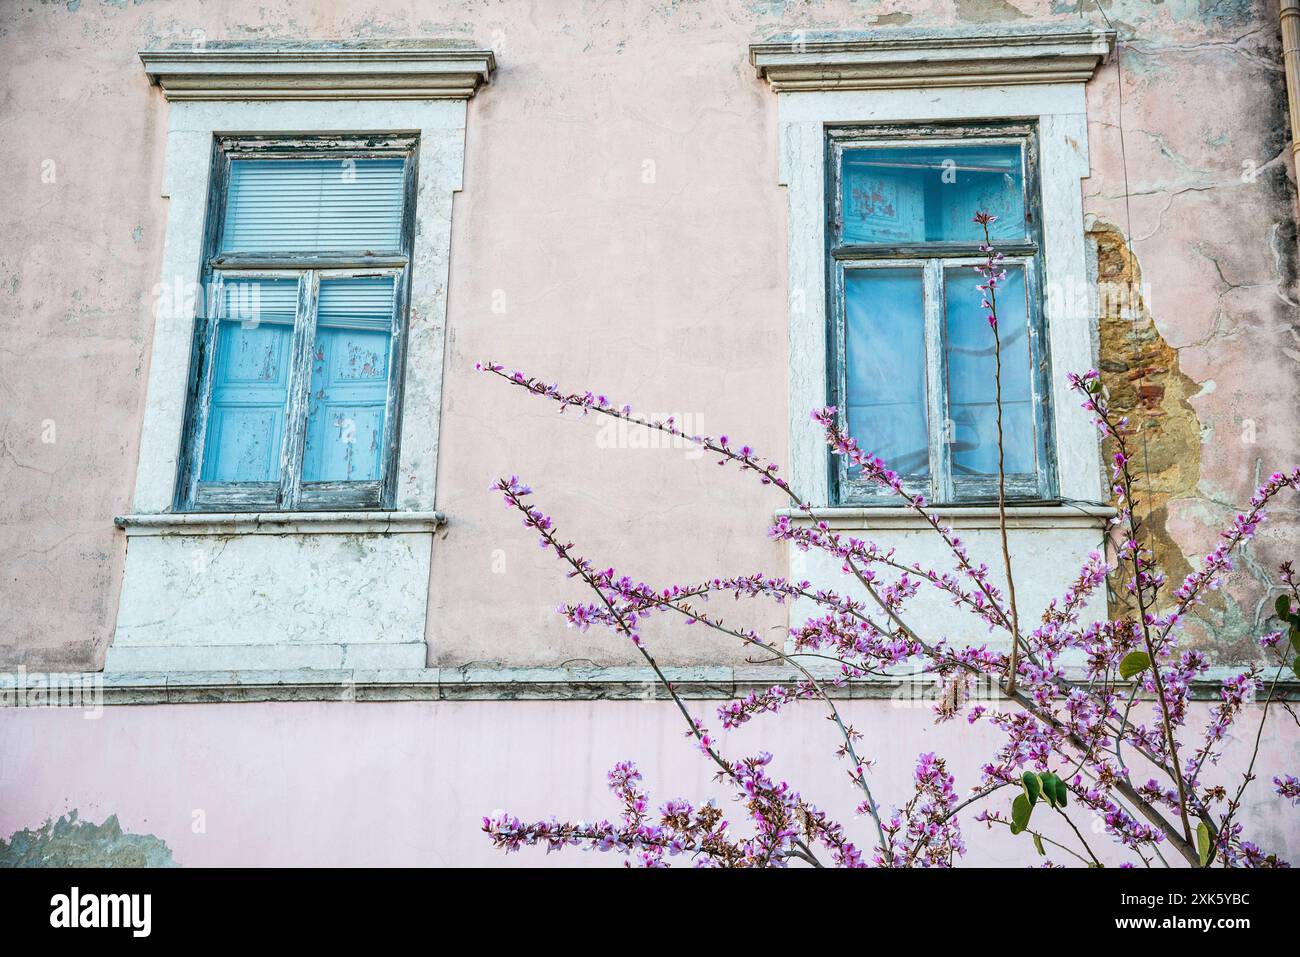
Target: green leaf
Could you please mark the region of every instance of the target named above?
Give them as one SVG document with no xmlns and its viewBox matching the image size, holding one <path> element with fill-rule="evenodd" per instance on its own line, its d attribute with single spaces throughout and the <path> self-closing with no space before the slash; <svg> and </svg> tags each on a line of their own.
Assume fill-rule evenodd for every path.
<svg viewBox="0 0 1300 957">
<path fill-rule="evenodd" d="M 1052 808 L 1065 807 L 1069 788 L 1054 772 L 1043 772 L 1038 775 L 1041 782 L 1042 790 L 1042 796 Z"/>
<path fill-rule="evenodd" d="M 1200 863 L 1201 867 L 1207 867 L 1210 858 L 1212 846 L 1209 829 L 1204 822 L 1199 822 L 1197 828 L 1197 844 Z"/>
<path fill-rule="evenodd" d="M 1296 674 L 1297 678 L 1300 678 L 1300 656 L 1296 656 L 1298 657 L 1292 661 L 1292 671 Z"/>
<path fill-rule="evenodd" d="M 1025 795 L 1031 808 L 1033 807 L 1042 791 L 1042 787 L 1038 775 L 1028 771 L 1023 774 L 1022 781 Z"/>
<path fill-rule="evenodd" d="M 1038 775 L 1041 783 L 1041 795 L 1050 807 L 1055 807 L 1055 793 L 1054 786 L 1052 782 L 1055 775 L 1051 772 L 1042 772 Z"/>
<path fill-rule="evenodd" d="M 1289 639 L 1294 649 L 1298 652 L 1300 652 L 1300 625 L 1292 625 L 1289 634 Z"/>
<path fill-rule="evenodd" d="M 1012 805 L 1012 814 L 1011 833 L 1020 834 L 1027 826 L 1032 812 L 1032 808 L 1027 798 L 1023 794 L 1016 797 Z"/>
<path fill-rule="evenodd" d="M 1040 856 L 1047 856 L 1040 836 L 1036 832 L 1032 836 L 1034 847 Z"/>
<path fill-rule="evenodd" d="M 1056 774 L 1052 771 L 1045 771 L 1038 776 L 1043 782 L 1043 797 L 1051 807 L 1065 807 L 1066 798 L 1070 796 L 1070 789 L 1066 787 L 1065 782 Z"/>
<path fill-rule="evenodd" d="M 1291 617 L 1291 605 L 1289 597 L 1285 595 L 1279 595 L 1275 602 L 1275 609 L 1278 617 L 1287 620 Z"/>
<path fill-rule="evenodd" d="M 1151 662 L 1148 654 L 1140 651 L 1129 652 L 1119 664 L 1119 673 L 1122 679 L 1128 680 L 1150 667 Z"/>
</svg>

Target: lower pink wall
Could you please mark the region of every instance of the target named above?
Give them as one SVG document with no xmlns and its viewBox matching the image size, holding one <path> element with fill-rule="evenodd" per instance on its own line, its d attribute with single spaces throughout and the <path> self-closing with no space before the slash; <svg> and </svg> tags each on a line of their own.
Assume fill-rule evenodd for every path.
<svg viewBox="0 0 1300 957">
<path fill-rule="evenodd" d="M 93 721 L 79 711 L 29 708 L 0 710 L 0 837 L 75 809 L 96 824 L 114 813 L 128 832 L 153 834 L 165 841 L 181 865 L 517 865 L 617 863 L 616 858 L 567 850 L 558 856 L 533 848 L 508 858 L 492 849 L 479 830 L 481 816 L 501 808 L 522 816 L 598 819 L 618 812 L 604 785 L 604 774 L 618 759 L 637 759 L 655 805 L 670 797 L 718 796 L 725 810 L 731 797 L 711 783 L 711 767 L 682 737 L 681 717 L 665 702 L 472 701 L 464 702 L 204 704 L 108 707 Z M 979 762 L 996 746 L 996 731 L 961 720 L 934 726 L 927 705 L 904 707 L 889 701 L 843 701 L 842 714 L 865 734 L 862 752 L 878 758 L 873 780 L 879 801 L 886 806 L 907 800 L 913 757 L 924 750 L 946 757 L 962 793 L 977 781 Z M 723 753 L 736 758 L 765 748 L 776 755 L 775 767 L 810 799 L 839 816 L 862 843 L 868 843 L 864 822 L 849 820 L 855 799 L 840 764 L 826 758 L 835 747 L 832 728 L 811 705 L 794 714 L 763 718 L 721 738 Z M 1271 776 L 1300 769 L 1300 743 L 1289 715 L 1275 710 L 1263 735 L 1258 779 L 1247 793 L 1243 818 L 1249 839 L 1290 859 L 1300 856 L 1300 812 L 1272 794 Z M 1028 839 L 986 830 L 966 817 L 967 864 L 1022 866 L 1039 863 Z M 1255 723 L 1242 723 L 1235 743 L 1211 779 L 1235 786 L 1253 740 Z M 1202 726 L 1209 705 L 1198 705 L 1193 726 Z M 996 807 L 1009 807 L 1009 791 L 991 799 Z M 195 833 L 196 812 L 201 812 L 207 831 Z M 711 717 L 711 702 L 696 711 Z"/>
</svg>

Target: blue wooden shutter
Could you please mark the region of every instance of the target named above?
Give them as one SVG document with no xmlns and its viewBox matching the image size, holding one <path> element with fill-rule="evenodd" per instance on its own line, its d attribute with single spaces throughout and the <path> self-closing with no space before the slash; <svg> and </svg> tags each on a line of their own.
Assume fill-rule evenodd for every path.
<svg viewBox="0 0 1300 957">
<path fill-rule="evenodd" d="M 320 280 L 303 472 L 303 482 L 378 480 L 381 475 L 390 369 L 389 362 L 393 321 L 395 284 L 392 275 Z"/>
<path fill-rule="evenodd" d="M 404 186 L 404 159 L 398 158 L 292 160 L 274 159 L 236 159 L 231 161 L 221 252 L 289 252 L 316 253 L 328 251 L 396 252 L 400 249 Z"/>
<path fill-rule="evenodd" d="M 298 281 L 295 277 L 270 279 L 226 279 L 223 288 L 223 311 L 217 330 L 211 399 L 201 479 L 208 482 L 269 482 L 278 481 L 291 365 L 292 339 L 298 300 Z"/>
<path fill-rule="evenodd" d="M 845 364 L 846 408 L 850 433 L 858 439 L 864 449 L 883 458 L 892 468 L 904 476 L 926 476 L 930 473 L 926 380 L 926 354 L 923 273 L 920 267 L 860 268 L 847 270 L 844 277 Z"/>
<path fill-rule="evenodd" d="M 957 267 L 946 270 L 946 330 L 945 343 L 949 416 L 952 421 L 951 454 L 955 481 L 967 476 L 996 476 L 998 469 L 995 378 L 996 357 L 993 334 L 987 320 L 989 310 L 981 305 L 983 297 L 969 267 Z M 1006 280 L 996 291 L 1000 343 L 1004 446 L 1004 468 L 1006 475 L 1033 475 L 1036 471 L 1033 385 L 1024 266 L 1008 265 Z"/>
</svg>

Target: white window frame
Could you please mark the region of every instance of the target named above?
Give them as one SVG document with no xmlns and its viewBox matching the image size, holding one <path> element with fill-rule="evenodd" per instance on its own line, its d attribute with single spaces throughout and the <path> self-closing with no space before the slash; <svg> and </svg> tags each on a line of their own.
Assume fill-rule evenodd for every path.
<svg viewBox="0 0 1300 957">
<path fill-rule="evenodd" d="M 776 92 L 780 182 L 788 191 L 789 448 L 792 483 L 817 507 L 832 506 L 832 473 L 823 436 L 809 424 L 809 410 L 828 404 L 828 346 L 826 156 L 828 126 L 1034 121 L 1039 135 L 1045 313 L 1053 376 L 1050 386 L 1058 493 L 1066 501 L 1099 503 L 1103 497 L 1099 445 L 1092 425 L 1065 383 L 1066 372 L 1086 370 L 1094 364 L 1095 344 L 1080 181 L 1089 175 L 1085 82 L 1113 48 L 1113 33 L 1040 29 L 999 36 L 905 32 L 866 39 L 773 41 L 751 47 L 751 61 Z"/>
<path fill-rule="evenodd" d="M 203 369 L 191 362 L 190 401 L 175 505 L 176 511 L 274 510 L 384 508 L 390 503 L 400 447 L 400 424 L 406 359 L 405 336 L 414 208 L 415 151 L 419 146 L 409 137 L 394 137 L 367 147 L 374 137 L 297 137 L 290 152 L 290 138 L 257 139 L 222 137 L 216 143 L 207 218 L 204 272 L 206 315 L 197 319 L 194 355 L 204 357 Z M 230 162 L 236 159 L 289 159 L 297 156 L 336 158 L 399 157 L 405 162 L 399 250 L 391 254 L 325 253 L 222 254 L 217 246 L 228 202 Z M 312 371 L 309 356 L 316 329 L 316 312 L 321 279 L 367 277 L 391 277 L 394 290 L 387 361 L 388 377 L 381 473 L 377 479 L 307 483 L 303 479 L 305 438 Z M 279 476 L 276 481 L 207 483 L 201 479 L 208 437 L 219 325 L 225 305 L 224 283 L 259 278 L 292 278 L 299 282 L 299 306 L 295 324 Z"/>
<path fill-rule="evenodd" d="M 491 51 L 456 48 L 436 41 L 365 41 L 252 48 L 220 45 L 142 52 L 146 74 L 169 101 L 162 195 L 169 201 L 159 282 L 153 292 L 155 320 L 132 514 L 115 519 L 127 536 L 127 552 L 114 639 L 106 654 L 105 671 L 151 675 L 196 672 L 219 684 L 232 672 L 288 673 L 357 670 L 407 675 L 425 669 L 430 566 L 435 531 L 444 520 L 435 503 L 453 196 L 462 186 L 468 99 L 489 80 L 496 64 Z M 358 136 L 406 136 L 415 140 L 415 190 L 402 401 L 411 414 L 401 416 L 395 486 L 380 508 L 341 504 L 341 511 L 175 512 L 189 386 L 195 329 L 204 300 L 201 285 L 214 144 L 222 137 Z"/>
<path fill-rule="evenodd" d="M 925 475 L 903 475 L 905 487 L 934 503 L 952 505 L 997 501 L 997 475 L 958 478 L 949 445 L 952 440 L 948 370 L 945 356 L 947 272 L 963 275 L 972 287 L 982 281 L 973 268 L 985 260 L 973 254 L 977 242 L 854 245 L 835 239 L 836 228 L 843 230 L 843 160 L 854 148 L 915 146 L 932 148 L 945 144 L 993 143 L 1014 145 L 1021 151 L 1024 173 L 1023 195 L 1030 218 L 1025 238 L 1006 246 L 1004 266 L 1023 269 L 1027 306 L 1024 318 L 1029 348 L 1033 435 L 1009 437 L 1009 441 L 1032 443 L 1034 470 L 1030 476 L 1006 476 L 1007 500 L 1042 502 L 1055 498 L 1055 470 L 1050 393 L 1050 357 L 1042 341 L 1044 319 L 1039 305 L 1040 211 L 1036 131 L 1031 125 L 976 123 L 957 127 L 908 125 L 886 129 L 880 126 L 836 128 L 829 135 L 827 178 L 837 190 L 826 205 L 832 227 L 827 259 L 831 357 L 831 389 L 842 429 L 848 430 L 847 302 L 845 281 L 854 271 L 877 269 L 913 269 L 922 272 L 928 467 Z M 831 494 L 838 504 L 898 505 L 892 491 L 869 480 L 854 480 L 845 458 L 834 457 Z M 1008 324 L 1021 322 L 1021 316 L 1003 315 Z M 978 209 L 963 214 L 968 220 Z"/>
<path fill-rule="evenodd" d="M 434 505 L 453 194 L 462 186 L 467 101 L 495 68 L 492 52 L 416 46 L 395 48 L 380 45 L 296 50 L 220 49 L 142 52 L 147 73 L 170 100 L 163 191 L 169 207 L 160 279 L 154 295 L 156 317 L 133 506 L 136 515 L 167 513 L 176 501 L 190 359 L 204 255 L 204 232 L 214 140 L 221 135 L 408 133 L 418 136 L 414 247 L 412 253 L 404 402 L 422 414 L 402 416 L 393 509 L 432 512 Z"/>
</svg>

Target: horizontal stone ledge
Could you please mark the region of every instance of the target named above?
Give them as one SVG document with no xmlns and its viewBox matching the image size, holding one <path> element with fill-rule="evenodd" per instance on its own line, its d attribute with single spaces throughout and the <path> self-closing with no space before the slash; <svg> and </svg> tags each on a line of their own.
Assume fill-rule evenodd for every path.
<svg viewBox="0 0 1300 957">
<path fill-rule="evenodd" d="M 446 516 L 439 511 L 351 510 L 334 511 L 230 512 L 137 514 L 117 516 L 113 522 L 125 531 L 128 537 L 268 534 L 274 535 L 309 534 L 402 534 L 431 532 L 447 522 Z"/>
<path fill-rule="evenodd" d="M 89 704 L 120 705 L 292 701 L 345 702 L 583 700 L 666 700 L 668 695 L 649 668 L 426 668 L 403 670 L 366 670 L 362 669 L 146 673 L 112 672 L 51 673 L 19 671 L 0 674 L 0 707 L 29 707 L 84 707 Z M 785 671 L 751 667 L 664 668 L 664 672 L 683 699 L 728 701 L 778 684 L 793 685 L 799 677 Z M 938 701 L 938 685 L 930 678 L 899 677 L 853 681 L 825 688 L 836 699 L 893 701 L 897 707 L 928 709 Z M 1220 680 L 1233 669 L 1218 669 L 1221 673 L 1193 684 L 1193 700 L 1219 701 Z M 1280 682 L 1274 700 L 1300 700 L 1300 681 Z"/>
<path fill-rule="evenodd" d="M 834 529 L 856 530 L 923 529 L 931 527 L 928 520 L 911 508 L 904 506 L 833 506 L 813 509 L 807 512 L 797 509 L 781 509 L 775 513 L 778 518 L 787 517 L 797 526 L 824 521 Z M 1112 506 L 1090 503 L 1061 504 L 1008 505 L 1005 510 L 1008 529 L 1051 529 L 1102 528 L 1116 513 Z M 954 528 L 975 529 L 1000 527 L 999 511 L 996 505 L 934 506 L 926 510 L 943 524 Z"/>
</svg>

